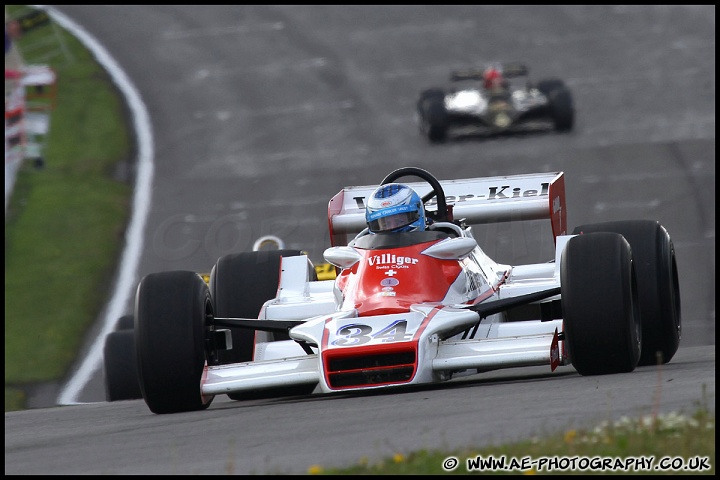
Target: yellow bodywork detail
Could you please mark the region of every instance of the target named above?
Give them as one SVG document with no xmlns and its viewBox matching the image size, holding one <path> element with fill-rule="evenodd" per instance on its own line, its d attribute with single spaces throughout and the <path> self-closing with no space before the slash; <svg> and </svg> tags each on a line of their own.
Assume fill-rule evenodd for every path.
<svg viewBox="0 0 720 480">
<path fill-rule="evenodd" d="M 318 278 L 318 280 L 331 280 L 336 278 L 336 269 L 332 264 L 324 263 L 315 266 L 315 270 Z M 210 278 L 210 273 L 200 273 L 204 281 L 209 284 Z"/>
<path fill-rule="evenodd" d="M 327 263 L 322 264 L 314 266 L 317 274 L 318 280 L 331 280 L 336 278 L 336 269 L 334 265 Z"/>
</svg>

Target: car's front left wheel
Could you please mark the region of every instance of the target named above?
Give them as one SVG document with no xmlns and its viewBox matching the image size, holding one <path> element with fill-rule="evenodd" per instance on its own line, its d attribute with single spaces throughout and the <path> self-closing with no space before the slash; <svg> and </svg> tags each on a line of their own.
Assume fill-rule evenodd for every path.
<svg viewBox="0 0 720 480">
<path fill-rule="evenodd" d="M 201 384 L 209 353 L 206 349 L 208 345 L 208 320 L 213 314 L 209 287 L 198 273 L 187 271 L 169 271 L 150 274 L 142 279 L 137 289 L 135 306 L 136 328 L 135 333 L 139 383 L 144 400 L 152 412 L 160 414 L 200 410 L 208 408 L 214 397 L 202 395 Z"/>
</svg>

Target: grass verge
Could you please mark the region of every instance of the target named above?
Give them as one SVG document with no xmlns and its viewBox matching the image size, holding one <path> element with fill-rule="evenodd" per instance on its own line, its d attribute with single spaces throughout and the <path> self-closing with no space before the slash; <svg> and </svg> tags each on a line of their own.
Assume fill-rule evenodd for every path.
<svg viewBox="0 0 720 480">
<path fill-rule="evenodd" d="M 43 143 L 44 164 L 40 168 L 26 159 L 19 170 L 11 199 L 6 213 L 5 232 L 5 411 L 25 408 L 27 387 L 39 382 L 57 381 L 67 374 L 86 332 L 96 319 L 108 296 L 128 217 L 132 189 L 126 174 L 131 157 L 132 139 L 126 126 L 124 107 L 109 77 L 80 42 L 56 25 L 47 24 L 23 33 L 17 41 L 17 46 L 26 65 L 48 64 L 57 74 L 55 102 L 50 112 L 50 129 Z M 24 6 L 5 6 L 10 18 L 17 18 L 30 10 Z M 43 91 L 48 103 L 37 107 L 50 107 L 52 103 L 51 89 Z M 27 94 L 38 93 L 28 88 Z"/>
<path fill-rule="evenodd" d="M 307 474 L 348 475 L 394 475 L 417 474 L 429 475 L 464 474 L 527 475 L 543 474 L 558 475 L 660 474 L 664 475 L 693 474 L 715 475 L 715 413 L 704 403 L 691 415 L 672 413 L 665 415 L 648 415 L 637 419 L 623 418 L 615 422 L 604 422 L 591 430 L 568 430 L 562 433 L 516 443 L 450 452 L 436 451 L 418 451 L 405 455 L 398 452 L 373 465 L 362 459 L 356 465 L 340 469 L 325 469 L 320 465 L 312 465 Z"/>
</svg>

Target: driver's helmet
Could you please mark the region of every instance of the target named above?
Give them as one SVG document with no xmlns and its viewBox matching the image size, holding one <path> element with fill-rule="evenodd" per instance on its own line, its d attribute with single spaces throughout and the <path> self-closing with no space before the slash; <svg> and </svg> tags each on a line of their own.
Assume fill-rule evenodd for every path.
<svg viewBox="0 0 720 480">
<path fill-rule="evenodd" d="M 402 184 L 391 183 L 379 186 L 369 197 L 366 209 L 366 220 L 370 233 L 424 231 L 426 226 L 426 218 L 422 201 L 418 194 L 411 188 Z"/>
<path fill-rule="evenodd" d="M 484 70 L 483 77 L 483 83 L 485 88 L 488 89 L 499 88 L 503 86 L 503 79 L 501 67 L 493 65 Z"/>
</svg>

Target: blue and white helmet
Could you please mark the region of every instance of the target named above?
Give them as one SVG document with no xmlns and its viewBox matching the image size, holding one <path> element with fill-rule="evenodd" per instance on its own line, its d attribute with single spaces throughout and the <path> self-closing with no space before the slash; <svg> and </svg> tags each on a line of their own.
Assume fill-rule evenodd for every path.
<svg viewBox="0 0 720 480">
<path fill-rule="evenodd" d="M 426 218 L 422 200 L 414 190 L 405 185 L 394 183 L 379 186 L 369 197 L 366 209 L 366 220 L 370 233 L 389 232 L 399 232 L 424 231 L 426 226 Z"/>
</svg>

